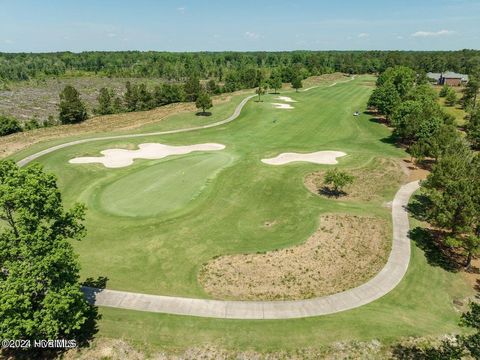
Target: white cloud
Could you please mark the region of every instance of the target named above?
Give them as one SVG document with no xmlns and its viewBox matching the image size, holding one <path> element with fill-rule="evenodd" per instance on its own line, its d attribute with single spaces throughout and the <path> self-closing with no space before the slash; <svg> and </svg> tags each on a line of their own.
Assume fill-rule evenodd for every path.
<svg viewBox="0 0 480 360">
<path fill-rule="evenodd" d="M 396 38 L 397 39 L 401 40 L 405 38 L 401 35 L 397 35 Z"/>
<path fill-rule="evenodd" d="M 115 33 L 107 33 L 107 36 L 111 38 L 115 37 L 118 35 Z"/>
<path fill-rule="evenodd" d="M 245 37 L 249 38 L 250 39 L 257 39 L 261 38 L 261 35 L 257 33 L 248 31 L 244 33 Z"/>
<path fill-rule="evenodd" d="M 178 7 L 177 10 L 179 12 L 182 14 L 184 14 L 186 10 L 186 7 L 184 6 L 180 7 Z"/>
<path fill-rule="evenodd" d="M 6 44 L 13 44 L 14 42 L 14 41 L 9 39 L 5 39 L 4 42 Z"/>
<path fill-rule="evenodd" d="M 369 36 L 369 34 L 367 33 L 360 33 L 356 36 L 359 38 L 368 38 Z"/>
<path fill-rule="evenodd" d="M 429 31 L 418 31 L 410 35 L 413 37 L 433 37 L 446 36 L 450 35 L 454 33 L 454 31 L 448 30 L 440 30 L 435 32 Z"/>
</svg>

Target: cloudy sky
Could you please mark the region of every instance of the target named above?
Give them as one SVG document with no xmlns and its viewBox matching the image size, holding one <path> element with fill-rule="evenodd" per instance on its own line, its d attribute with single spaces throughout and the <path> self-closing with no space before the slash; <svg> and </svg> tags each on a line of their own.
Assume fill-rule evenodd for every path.
<svg viewBox="0 0 480 360">
<path fill-rule="evenodd" d="M 306 49 L 311 50 L 348 49 L 451 50 L 467 48 L 480 48 L 480 0 L 382 0 L 345 1 L 267 0 L 218 1 L 140 0 L 83 0 L 79 1 L 63 0 L 0 0 L 0 52 L 27 52 L 105 50 L 212 51 L 231 50 L 285 50 Z"/>
</svg>

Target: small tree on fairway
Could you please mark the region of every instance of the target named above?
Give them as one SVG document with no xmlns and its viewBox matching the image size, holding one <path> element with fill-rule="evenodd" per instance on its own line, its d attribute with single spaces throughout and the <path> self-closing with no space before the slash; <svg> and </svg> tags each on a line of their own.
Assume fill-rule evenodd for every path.
<svg viewBox="0 0 480 360">
<path fill-rule="evenodd" d="M 63 124 L 69 124 L 78 123 L 83 121 L 87 119 L 88 115 L 85 106 L 81 100 L 78 92 L 73 86 L 67 85 L 64 89 L 60 94 L 59 116 L 60 120 Z"/>
<path fill-rule="evenodd" d="M 212 101 L 209 95 L 206 91 L 202 90 L 199 94 L 195 104 L 196 104 L 197 109 L 202 109 L 202 114 L 206 114 L 206 110 L 207 110 L 213 107 Z"/>
<path fill-rule="evenodd" d="M 0 219 L 3 223 L 0 227 L 0 334 L 7 339 L 73 339 L 82 340 L 95 310 L 86 301 L 78 283 L 79 275 L 78 259 L 73 250 L 71 240 L 81 240 L 86 232 L 82 223 L 85 210 L 83 205 L 74 205 L 71 210 L 64 210 L 60 193 L 53 175 L 45 173 L 38 164 L 20 170 L 13 161 L 0 161 Z"/>
<path fill-rule="evenodd" d="M 327 171 L 324 178 L 324 185 L 327 187 L 331 187 L 330 191 L 333 195 L 337 197 L 341 195 L 344 187 L 354 182 L 354 177 L 346 172 L 334 168 Z"/>
<path fill-rule="evenodd" d="M 300 76 L 296 76 L 292 81 L 291 85 L 298 93 L 298 89 L 302 88 L 303 86 L 302 82 L 302 78 Z"/>
<path fill-rule="evenodd" d="M 257 96 L 258 94 L 258 102 L 262 101 L 261 100 L 261 96 L 265 94 L 266 92 L 266 85 L 262 83 L 257 87 L 256 92 Z"/>
</svg>

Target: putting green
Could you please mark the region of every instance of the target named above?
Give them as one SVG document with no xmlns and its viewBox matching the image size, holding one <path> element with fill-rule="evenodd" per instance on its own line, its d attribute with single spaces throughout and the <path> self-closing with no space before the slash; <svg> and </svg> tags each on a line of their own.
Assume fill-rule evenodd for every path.
<svg viewBox="0 0 480 360">
<path fill-rule="evenodd" d="M 209 181 L 213 180 L 220 170 L 232 162 L 232 156 L 224 152 L 181 156 L 160 162 L 156 162 L 145 167 L 129 173 L 104 186 L 97 194 L 100 208 L 114 215 L 122 216 L 139 217 L 157 216 L 163 213 L 174 211 L 185 206 L 199 195 L 205 188 Z"/>
<path fill-rule="evenodd" d="M 276 166 L 262 164 L 261 159 L 274 157 L 285 152 L 308 153 L 327 150 L 344 152 L 348 155 L 339 159 L 338 168 L 365 173 L 375 170 L 378 158 L 398 159 L 407 155 L 404 151 L 395 147 L 389 130 L 363 113 L 357 117 L 352 117 L 353 111 L 364 109 L 375 83 L 375 77 L 359 76 L 354 81 L 304 92 L 281 92 L 297 101 L 291 110 L 276 109 L 271 105 L 279 95 L 265 95 L 262 102 L 249 101 L 235 121 L 215 128 L 177 134 L 99 141 L 66 148 L 41 157 L 38 162 L 57 175 L 67 208 L 78 200 L 87 204 L 87 236 L 83 241 L 73 243 L 80 257 L 83 278 L 104 276 L 108 278 L 107 288 L 146 293 L 195 297 L 208 297 L 196 279 L 202 265 L 218 255 L 264 252 L 301 244 L 317 229 L 319 216 L 328 212 L 378 216 L 390 221 L 390 209 L 384 206 L 393 196 L 398 188 L 394 179 L 382 178 L 378 188 L 366 188 L 377 193 L 368 201 L 333 200 L 311 193 L 304 185 L 304 177 L 315 171 L 328 169 L 329 165 L 298 163 Z M 246 321 L 206 319 L 103 308 L 100 332 L 105 336 L 131 339 L 143 347 L 146 343 L 168 348 L 184 348 L 195 344 L 214 343 L 235 348 L 288 349 L 353 339 L 364 340 L 375 338 L 390 341 L 402 336 L 440 334 L 458 330 L 458 313 L 451 304 L 454 299 L 462 299 L 470 293 L 461 275 L 449 272 L 431 263 L 424 253 L 421 237 L 412 242 L 413 252 L 407 276 L 393 291 L 377 301 L 360 308 L 328 316 L 307 319 L 272 321 Z M 67 162 L 74 157 L 97 154 L 108 148 L 133 148 L 148 141 L 178 146 L 212 142 L 226 145 L 227 149 L 213 153 L 191 154 L 180 157 L 160 160 L 138 160 L 133 165 L 119 169 L 108 169 L 96 164 L 74 165 Z M 208 120 L 184 113 L 148 126 L 148 131 L 178 128 Z M 17 160 L 52 145 L 56 141 L 37 145 L 15 156 Z M 213 114 L 229 115 L 234 106 L 229 102 L 213 107 Z M 192 169 L 199 161 L 205 161 L 202 166 Z M 237 105 L 242 98 L 233 99 Z M 185 170 L 186 177 L 179 176 Z"/>
</svg>

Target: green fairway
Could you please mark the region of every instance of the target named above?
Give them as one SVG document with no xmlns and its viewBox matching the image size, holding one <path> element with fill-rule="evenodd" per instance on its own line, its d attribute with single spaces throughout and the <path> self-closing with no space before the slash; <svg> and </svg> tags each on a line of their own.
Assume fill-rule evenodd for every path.
<svg viewBox="0 0 480 360">
<path fill-rule="evenodd" d="M 87 238 L 74 245 L 80 256 L 83 277 L 107 276 L 107 288 L 155 294 L 194 297 L 208 297 L 196 279 L 201 266 L 218 255 L 262 252 L 301 244 L 315 231 L 321 214 L 336 212 L 380 217 L 390 222 L 390 209 L 384 204 L 392 199 L 397 188 L 385 188 L 396 182 L 390 178 L 369 201 L 328 199 L 312 193 L 303 185 L 306 174 L 333 166 L 297 163 L 281 166 L 265 165 L 260 160 L 288 152 L 344 151 L 348 156 L 340 158 L 337 167 L 344 169 L 374 169 L 377 158 L 400 159 L 406 154 L 391 143 L 389 129 L 364 114 L 354 118 L 353 111 L 364 111 L 375 80 L 369 76 L 361 76 L 353 81 L 330 87 L 322 87 L 306 92 L 282 92 L 296 101 L 291 110 L 275 109 L 271 103 L 281 102 L 274 93 L 262 97 L 263 102 L 249 101 L 236 120 L 231 123 L 204 130 L 167 135 L 100 141 L 75 146 L 51 153 L 38 160 L 56 174 L 67 206 L 79 201 L 87 204 Z M 279 321 L 233 321 L 182 317 L 104 308 L 100 332 L 105 336 L 130 338 L 139 344 L 146 342 L 159 347 L 180 348 L 205 343 L 213 343 L 232 348 L 285 349 L 344 340 L 377 338 L 388 341 L 400 336 L 438 334 L 457 329 L 457 314 L 452 305 L 452 299 L 465 297 L 469 292 L 461 276 L 429 265 L 422 251 L 413 245 L 411 265 L 406 277 L 396 289 L 381 299 L 361 308 L 325 317 Z M 112 148 L 133 148 L 148 141 L 172 145 L 188 145 L 211 142 L 226 145 L 225 150 L 168 157 L 160 160 L 135 160 L 131 166 L 112 170 L 98 164 L 68 164 L 69 159 L 79 156 L 99 156 L 100 151 Z M 229 114 L 242 97 L 235 97 L 232 102 L 214 106 L 213 112 Z M 180 128 L 192 122 L 192 114 L 180 114 L 172 118 Z M 171 127 L 168 118 L 157 125 L 148 125 L 148 131 L 162 130 Z M 14 157 L 19 158 L 49 145 L 41 144 Z"/>
<path fill-rule="evenodd" d="M 76 245 L 82 265 L 82 272 L 85 277 L 107 276 L 109 288 L 167 295 L 206 296 L 196 277 L 202 264 L 219 255 L 235 253 L 266 251 L 302 243 L 315 231 L 320 213 L 335 211 L 377 215 L 389 220 L 389 210 L 380 205 L 392 198 L 383 196 L 376 202 L 340 202 L 316 196 L 305 188 L 303 181 L 306 173 L 329 166 L 299 163 L 282 166 L 273 166 L 260 163 L 262 158 L 275 156 L 283 152 L 312 152 L 322 150 L 344 151 L 348 155 L 340 159 L 339 167 L 364 167 L 377 157 L 400 157 L 404 153 L 387 142 L 389 130 L 370 120 L 369 116 L 352 117 L 353 111 L 364 108 L 370 92 L 373 78 L 362 77 L 354 81 L 298 93 L 292 92 L 284 93 L 296 100 L 293 110 L 275 109 L 271 103 L 280 101 L 272 94 L 263 97 L 263 102 L 250 101 L 244 108 L 240 117 L 230 124 L 204 130 L 177 134 L 95 142 L 74 146 L 39 158 L 47 169 L 57 174 L 67 205 L 79 200 L 87 204 L 87 238 Z M 224 144 L 227 149 L 214 153 L 197 153 L 156 160 L 135 160 L 133 165 L 118 169 L 110 169 L 97 164 L 69 164 L 67 160 L 79 156 L 98 156 L 100 151 L 111 148 L 132 148 L 145 142 L 157 142 L 172 145 L 187 145 L 210 142 Z M 232 103 L 223 103 L 213 110 L 220 112 L 232 107 Z M 275 226 L 265 227 L 265 222 L 274 222 Z M 173 119 L 178 123 L 180 114 Z M 187 120 L 191 114 L 183 114 Z M 395 188 L 388 195 L 393 195 Z"/>
</svg>

